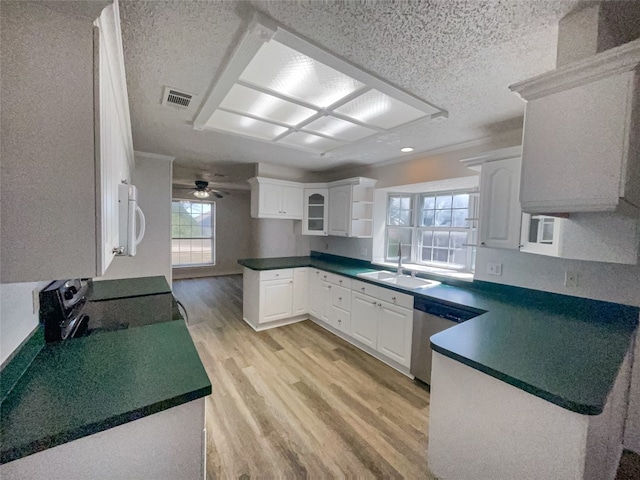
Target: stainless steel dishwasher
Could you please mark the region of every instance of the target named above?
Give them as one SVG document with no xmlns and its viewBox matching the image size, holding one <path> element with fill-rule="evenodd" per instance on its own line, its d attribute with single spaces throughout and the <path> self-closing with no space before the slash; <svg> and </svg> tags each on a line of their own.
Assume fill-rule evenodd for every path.
<svg viewBox="0 0 640 480">
<path fill-rule="evenodd" d="M 479 315 L 481 313 L 438 303 L 420 298 L 414 298 L 414 310 L 410 372 L 417 379 L 430 385 L 431 380 L 432 352 L 430 344 L 430 337 L 444 330 Z"/>
</svg>

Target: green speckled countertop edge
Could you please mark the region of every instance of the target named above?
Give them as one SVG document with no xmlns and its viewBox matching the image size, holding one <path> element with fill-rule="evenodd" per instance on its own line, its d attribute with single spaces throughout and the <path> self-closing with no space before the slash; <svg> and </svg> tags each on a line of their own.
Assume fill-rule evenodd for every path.
<svg viewBox="0 0 640 480">
<path fill-rule="evenodd" d="M 429 289 L 410 290 L 387 285 L 357 276 L 358 273 L 381 269 L 365 261 L 315 253 L 308 257 L 291 257 L 239 260 L 238 264 L 253 270 L 264 270 L 303 267 L 317 268 L 401 292 L 433 302 L 465 308 L 480 313 L 477 317 L 431 337 L 431 346 L 435 351 L 561 407 L 581 414 L 594 415 L 601 413 L 620 366 L 631 344 L 638 320 L 639 308 L 631 306 L 483 282 L 445 284 Z M 561 360 L 554 364 L 554 357 Z M 595 349 L 588 349 L 590 343 Z"/>
<path fill-rule="evenodd" d="M 172 290 L 164 276 L 153 276 L 149 277 L 132 278 L 109 280 L 89 281 L 89 289 L 86 295 L 88 301 L 96 302 L 109 300 L 163 294 L 171 294 Z"/>
<path fill-rule="evenodd" d="M 0 463 L 6 463 L 40 451 L 120 425 L 211 394 L 211 384 L 184 321 L 177 320 L 76 339 L 66 342 L 45 345 L 5 400 L 1 405 L 0 439 Z M 83 360 L 72 365 L 71 360 L 79 358 Z"/>
</svg>

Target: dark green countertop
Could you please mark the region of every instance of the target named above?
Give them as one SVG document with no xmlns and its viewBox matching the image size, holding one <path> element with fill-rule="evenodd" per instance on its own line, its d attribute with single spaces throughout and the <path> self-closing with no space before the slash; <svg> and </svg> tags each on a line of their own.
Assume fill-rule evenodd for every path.
<svg viewBox="0 0 640 480">
<path fill-rule="evenodd" d="M 90 281 L 89 285 L 89 289 L 86 296 L 88 300 L 94 302 L 106 300 L 126 298 L 162 294 L 172 293 L 172 291 L 164 276 L 155 276 L 151 277 L 133 278 L 124 279 L 95 281 Z"/>
<path fill-rule="evenodd" d="M 184 321 L 179 320 L 150 325 L 45 345 L 1 405 L 0 437 L 1 441 L 1 463 L 5 463 L 48 448 L 129 422 L 196 399 L 211 394 L 211 385 L 191 338 Z"/>
<path fill-rule="evenodd" d="M 480 313 L 476 317 L 431 337 L 432 348 L 442 354 L 562 407 L 582 414 L 595 415 L 601 413 L 625 355 L 629 349 L 638 320 L 639 309 L 635 307 L 484 282 L 450 285 L 443 284 L 433 288 L 410 290 L 390 286 L 359 277 L 356 274 L 379 269 L 367 262 L 328 255 L 316 254 L 309 257 L 294 257 L 240 260 L 238 263 L 250 269 L 261 270 L 310 266 L 389 288 L 437 303 L 470 309 Z"/>
</svg>

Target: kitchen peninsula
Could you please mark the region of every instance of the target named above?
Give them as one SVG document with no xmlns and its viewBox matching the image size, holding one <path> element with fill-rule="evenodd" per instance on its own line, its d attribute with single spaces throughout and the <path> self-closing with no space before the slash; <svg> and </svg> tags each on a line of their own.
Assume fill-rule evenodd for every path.
<svg viewBox="0 0 640 480">
<path fill-rule="evenodd" d="M 629 352 L 637 325 L 638 308 L 629 306 L 476 281 L 472 283 L 455 282 L 424 289 L 407 289 L 389 285 L 384 288 L 437 303 L 478 311 L 478 316 L 432 337 L 435 362 L 431 387 L 429 459 L 433 473 L 444 478 L 471 478 L 481 471 L 480 478 L 507 478 L 515 473 L 519 479 L 546 472 L 545 478 L 598 478 L 580 475 L 589 469 L 594 474 L 616 466 L 619 455 L 611 454 L 607 448 L 621 448 L 623 390 L 629 370 Z M 310 256 L 238 260 L 240 264 L 252 271 L 264 272 L 306 267 L 318 269 L 369 284 L 382 284 L 357 275 L 378 269 L 368 262 L 314 252 Z M 461 468 L 460 455 L 465 457 L 463 432 L 469 433 L 468 462 Z M 470 444 L 487 445 L 487 451 L 474 452 Z M 585 465 L 585 450 L 590 448 L 589 465 Z M 326 328 L 326 323 L 311 315 L 311 319 Z M 309 289 L 310 297 L 320 293 Z M 480 432 L 472 439 L 470 431 Z M 358 346 L 358 342 L 342 336 Z"/>
</svg>

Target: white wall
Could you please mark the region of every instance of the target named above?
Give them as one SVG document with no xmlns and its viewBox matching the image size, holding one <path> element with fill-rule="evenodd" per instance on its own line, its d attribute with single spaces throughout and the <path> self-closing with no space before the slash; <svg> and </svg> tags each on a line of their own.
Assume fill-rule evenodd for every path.
<svg viewBox="0 0 640 480">
<path fill-rule="evenodd" d="M 33 299 L 32 292 L 44 288 L 49 282 L 29 282 L 31 283 L 0 284 L 0 365 L 4 362 L 29 335 L 38 325 L 38 312 L 33 313 Z"/>
<path fill-rule="evenodd" d="M 95 280 L 127 278 L 164 275 L 170 286 L 172 281 L 171 260 L 171 186 L 173 157 L 152 154 L 141 152 L 136 152 L 136 162 L 132 177 L 132 183 L 138 188 L 139 204 L 146 217 L 146 233 L 137 250 L 136 257 L 115 257 L 104 275 Z"/>
<path fill-rule="evenodd" d="M 251 219 L 252 245 L 251 256 L 258 258 L 296 256 L 304 256 L 309 255 L 310 249 L 310 237 L 302 235 L 302 222 L 294 220 L 264 219 Z"/>
<path fill-rule="evenodd" d="M 216 264 L 212 266 L 173 268 L 174 279 L 222 275 L 237 274 L 242 272 L 242 268 L 237 263 L 238 259 L 252 257 L 252 220 L 250 216 L 250 191 L 231 190 L 229 195 L 220 199 L 212 198 L 216 206 L 215 249 Z M 182 192 L 174 191 L 174 199 L 183 198 L 189 201 L 195 197 L 186 195 Z"/>
</svg>

